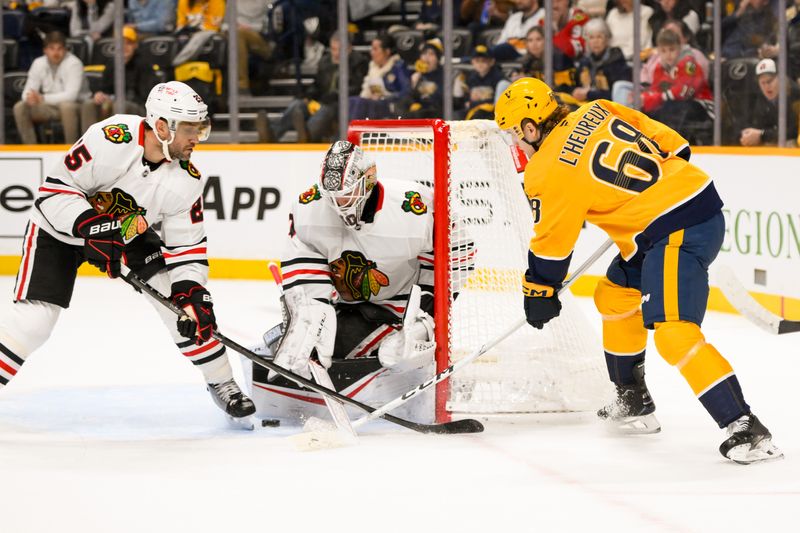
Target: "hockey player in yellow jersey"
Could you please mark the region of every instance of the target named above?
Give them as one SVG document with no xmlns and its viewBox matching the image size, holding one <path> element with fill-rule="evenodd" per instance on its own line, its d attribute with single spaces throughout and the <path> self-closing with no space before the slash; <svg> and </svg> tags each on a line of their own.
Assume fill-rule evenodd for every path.
<svg viewBox="0 0 800 533">
<path fill-rule="evenodd" d="M 644 360 L 648 329 L 655 329 L 654 342 L 661 356 L 680 371 L 700 401 L 721 428 L 727 428 L 727 437 L 719 449 L 724 456 L 741 464 L 782 457 L 782 452 L 772 444 L 769 430 L 752 414 L 729 362 L 705 339 L 700 327 L 705 313 L 709 288 L 707 270 L 721 247 L 724 233 L 723 204 L 710 177 L 691 162 L 688 142 L 675 131 L 637 111 L 606 100 L 591 101 L 573 112 L 557 103 L 550 88 L 538 79 L 520 78 L 499 96 L 494 117 L 500 128 L 513 131 L 516 142 L 529 156 L 523 185 L 533 210 L 534 228 L 523 285 L 526 318 L 532 326 L 539 328 L 561 312 L 557 292 L 567 273 L 574 246 L 585 220 L 601 227 L 614 241 L 620 250 L 595 290 L 594 300 L 603 318 L 603 342 L 609 375 L 617 390 L 617 400 L 597 413 L 624 433 L 654 433 L 661 430 L 644 378 Z"/>
</svg>

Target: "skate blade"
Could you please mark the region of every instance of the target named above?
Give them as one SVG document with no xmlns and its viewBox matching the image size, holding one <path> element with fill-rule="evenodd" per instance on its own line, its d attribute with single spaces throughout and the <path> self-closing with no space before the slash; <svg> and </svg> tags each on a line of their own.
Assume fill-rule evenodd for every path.
<svg viewBox="0 0 800 533">
<path fill-rule="evenodd" d="M 358 440 L 355 435 L 337 427 L 331 423 L 313 417 L 308 420 L 304 426 L 304 432 L 287 437 L 298 451 L 313 451 L 343 447 L 357 444 Z"/>
<path fill-rule="evenodd" d="M 749 444 L 745 444 L 733 447 L 727 454 L 728 458 L 738 464 L 747 465 L 755 463 L 783 459 L 784 455 L 782 451 L 773 444 L 770 439 L 764 439 L 751 449 Z"/>
<path fill-rule="evenodd" d="M 226 414 L 225 416 L 229 426 L 233 429 L 253 431 L 255 427 L 255 421 L 253 416 L 242 417 L 240 418 L 235 418 L 231 416 Z"/>
<path fill-rule="evenodd" d="M 627 435 L 652 434 L 658 433 L 662 430 L 660 423 L 656 418 L 653 413 L 642 416 L 624 417 L 609 419 L 608 423 L 612 430 L 617 433 Z"/>
</svg>

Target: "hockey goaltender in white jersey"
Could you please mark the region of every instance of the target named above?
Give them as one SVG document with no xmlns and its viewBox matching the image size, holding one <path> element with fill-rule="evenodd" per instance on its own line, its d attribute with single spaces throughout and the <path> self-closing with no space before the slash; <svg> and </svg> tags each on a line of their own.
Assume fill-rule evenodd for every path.
<svg viewBox="0 0 800 533">
<path fill-rule="evenodd" d="M 119 114 L 91 126 L 50 171 L 39 190 L 24 239 L 22 258 L 14 292 L 14 303 L 0 311 L 0 387 L 8 383 L 31 353 L 47 340 L 62 309 L 69 307 L 78 266 L 86 260 L 112 277 L 120 276 L 120 261 L 186 311 L 195 320 L 181 320 L 160 305 L 155 306 L 168 327 L 181 353 L 203 373 L 214 401 L 232 418 L 244 419 L 255 412 L 252 402 L 243 395 L 234 381 L 223 345 L 211 337 L 215 322 L 212 299 L 204 287 L 207 281 L 206 237 L 203 222 L 201 175 L 189 160 L 194 147 L 208 137 L 210 126 L 205 103 L 189 86 L 175 81 L 155 85 L 146 102 L 147 118 Z M 149 226 L 161 222 L 160 236 Z"/>
<path fill-rule="evenodd" d="M 348 141 L 336 141 L 324 158 L 319 182 L 294 201 L 289 220 L 289 239 L 281 258 L 286 321 L 266 333 L 264 350 L 270 357 L 274 352 L 276 364 L 308 377 L 309 358 L 315 356 L 328 370 L 336 390 L 372 405 L 391 400 L 432 375 L 435 346 L 433 316 L 434 267 L 432 191 L 418 182 L 377 179 L 379 170 L 370 156 Z M 254 366 L 252 395 L 260 418 L 292 418 L 298 416 L 321 416 L 324 410 L 320 396 L 300 389 L 290 382 Z M 422 420 L 433 416 L 432 396 L 410 402 L 404 414 Z M 411 290 L 416 283 L 422 291 L 417 313 L 403 321 Z M 467 260 L 452 263 L 471 270 L 472 243 L 461 243 L 456 247 Z"/>
</svg>

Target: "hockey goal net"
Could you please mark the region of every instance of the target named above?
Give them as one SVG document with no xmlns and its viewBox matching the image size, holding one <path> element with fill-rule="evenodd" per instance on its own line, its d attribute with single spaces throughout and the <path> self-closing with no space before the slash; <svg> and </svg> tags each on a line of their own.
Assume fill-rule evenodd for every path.
<svg viewBox="0 0 800 533">
<path fill-rule="evenodd" d="M 437 373 L 456 360 L 470 354 L 523 317 L 521 285 L 533 223 L 530 207 L 522 189 L 516 152 L 505 135 L 492 121 L 418 120 L 353 121 L 347 137 L 377 159 L 379 177 L 419 182 L 434 188 L 435 313 L 437 345 Z M 525 325 L 481 357 L 436 387 L 436 419 L 447 420 L 451 413 L 507 413 L 591 410 L 602 404 L 609 387 L 600 339 L 570 294 L 564 297 L 562 315 L 540 331 Z M 459 243 L 475 242 L 475 270 L 466 272 L 451 268 L 451 258 L 459 258 Z M 461 286 L 456 299 L 451 288 Z"/>
</svg>

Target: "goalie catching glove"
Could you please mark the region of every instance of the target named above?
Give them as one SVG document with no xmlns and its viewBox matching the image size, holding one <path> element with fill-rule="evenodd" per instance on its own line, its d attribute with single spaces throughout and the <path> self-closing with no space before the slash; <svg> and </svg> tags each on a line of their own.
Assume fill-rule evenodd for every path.
<svg viewBox="0 0 800 533">
<path fill-rule="evenodd" d="M 552 287 L 538 284 L 530 281 L 526 275 L 523 279 L 524 306 L 527 322 L 536 329 L 542 329 L 545 323 L 559 316 L 562 305 L 559 299 L 557 291 Z"/>
<path fill-rule="evenodd" d="M 379 361 L 383 367 L 404 370 L 413 368 L 433 359 L 436 346 L 434 334 L 434 318 L 420 309 L 420 288 L 415 285 L 412 289 L 404 316 L 402 329 L 389 333 L 380 345 L 378 352 Z"/>
<path fill-rule="evenodd" d="M 93 209 L 88 209 L 78 216 L 73 227 L 73 234 L 77 237 L 85 240 L 83 249 L 86 261 L 93 265 L 112 278 L 120 277 L 120 263 L 123 258 L 125 244 L 122 235 L 120 221 L 109 214 L 99 214 Z"/>
<path fill-rule="evenodd" d="M 200 345 L 209 340 L 217 326 L 213 309 L 213 303 L 210 293 L 202 286 L 192 280 L 186 280 L 172 283 L 171 301 L 184 310 L 185 315 L 179 316 L 177 324 L 178 332 L 184 337 L 195 340 L 196 344 Z"/>
<path fill-rule="evenodd" d="M 284 296 L 288 317 L 288 322 L 285 333 L 278 347 L 274 363 L 285 369 L 309 379 L 311 375 L 308 367 L 311 356 L 314 350 L 320 363 L 327 369 L 331 367 L 336 331 L 336 314 L 334 308 L 330 304 L 313 299 L 299 291 L 291 291 Z M 278 375 L 271 370 L 268 375 L 268 380 L 273 380 Z"/>
</svg>

